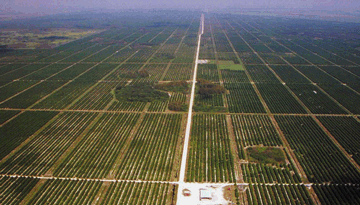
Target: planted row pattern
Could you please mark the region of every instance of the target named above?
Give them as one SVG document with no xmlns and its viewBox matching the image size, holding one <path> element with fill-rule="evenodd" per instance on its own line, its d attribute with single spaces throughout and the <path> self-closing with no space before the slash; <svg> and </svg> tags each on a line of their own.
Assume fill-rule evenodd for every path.
<svg viewBox="0 0 360 205">
<path fill-rule="evenodd" d="M 104 113 L 98 121 L 94 124 L 86 135 L 82 139 L 77 146 L 58 168 L 54 173 L 55 176 L 79 177 L 98 178 L 103 178 L 108 175 L 115 161 L 123 147 L 137 121 L 139 114 L 128 114 L 122 113 L 118 114 L 112 113 Z"/>
<path fill-rule="evenodd" d="M 40 175 L 46 173 L 56 161 L 69 147 L 74 141 L 87 127 L 97 114 L 95 113 L 74 113 L 69 112 L 62 114 L 57 118 L 34 138 L 0 166 L 1 173 L 11 174 Z"/>
<path fill-rule="evenodd" d="M 116 169 L 117 169 L 116 177 L 120 179 L 132 179 L 155 180 L 161 181 L 170 179 L 173 168 L 176 148 L 178 143 L 182 118 L 182 115 L 178 114 L 146 114 L 130 144 L 129 149 L 125 154 L 120 164 Z"/>
<path fill-rule="evenodd" d="M 171 198 L 172 193 L 171 193 L 173 185 L 175 190 L 175 185 L 156 183 L 133 183 L 121 182 L 119 183 L 111 183 L 109 189 L 104 197 L 103 204 L 137 204 L 141 205 L 170 204 L 176 203 Z"/>
<path fill-rule="evenodd" d="M 321 129 L 311 117 L 280 116 L 275 116 L 276 119 L 280 127 L 294 152 L 302 166 L 310 182 L 322 182 L 345 183 L 349 182 L 356 183 L 360 183 L 360 174 L 329 138 Z"/>
<path fill-rule="evenodd" d="M 226 119 L 224 115 L 209 115 L 197 115 L 193 116 L 193 119 L 191 135 L 187 168 L 187 181 L 195 182 L 231 182 L 235 180 L 234 173 L 234 167 L 233 156 L 230 150 L 230 140 L 228 134 Z"/>
</svg>

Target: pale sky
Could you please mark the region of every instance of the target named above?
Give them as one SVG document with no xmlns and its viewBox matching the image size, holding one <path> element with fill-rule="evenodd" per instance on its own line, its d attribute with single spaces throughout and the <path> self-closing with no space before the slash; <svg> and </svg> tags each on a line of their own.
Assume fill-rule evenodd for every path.
<svg viewBox="0 0 360 205">
<path fill-rule="evenodd" d="M 203 9 L 204 8 L 214 9 L 235 8 L 295 8 L 323 9 L 330 10 L 342 10 L 349 11 L 360 10 L 360 0 L 219 0 L 175 0 L 171 1 L 149 0 L 88 0 L 0 0 L 0 10 L 4 12 L 42 13 L 48 14 L 53 13 L 58 13 L 83 10 L 88 9 L 149 9 L 158 8 L 162 9 L 173 8 L 181 8 L 185 9 L 190 8 L 190 9 L 197 8 Z"/>
</svg>

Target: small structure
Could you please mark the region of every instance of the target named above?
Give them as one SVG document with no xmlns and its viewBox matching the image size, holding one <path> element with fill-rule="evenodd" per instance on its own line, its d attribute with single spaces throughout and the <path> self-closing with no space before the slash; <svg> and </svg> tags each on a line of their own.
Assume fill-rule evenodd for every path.
<svg viewBox="0 0 360 205">
<path fill-rule="evenodd" d="M 210 61 L 206 60 L 200 60 L 199 58 L 198 63 L 199 64 L 206 64 Z"/>
<path fill-rule="evenodd" d="M 212 198 L 211 191 L 207 189 L 202 189 L 198 190 L 200 191 L 200 201 L 205 200 L 211 200 Z"/>
<path fill-rule="evenodd" d="M 190 196 L 191 195 L 191 191 L 188 189 L 183 189 L 183 191 L 182 191 L 184 196 Z"/>
</svg>

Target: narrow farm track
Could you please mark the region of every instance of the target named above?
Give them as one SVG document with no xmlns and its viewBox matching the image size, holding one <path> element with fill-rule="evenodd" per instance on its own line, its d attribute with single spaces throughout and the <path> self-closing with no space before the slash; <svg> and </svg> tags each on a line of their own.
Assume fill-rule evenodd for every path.
<svg viewBox="0 0 360 205">
<path fill-rule="evenodd" d="M 181 205 L 181 198 L 183 197 L 182 193 L 183 185 L 185 181 L 185 176 L 187 161 L 188 148 L 190 135 L 191 128 L 192 112 L 193 105 L 195 96 L 195 91 L 196 79 L 198 64 L 198 60 L 199 56 L 200 48 L 201 37 L 204 31 L 204 14 L 201 15 L 200 24 L 198 38 L 196 55 L 195 60 L 193 79 L 191 91 L 191 95 L 190 99 L 189 106 L 187 121 L 186 128 L 185 132 L 184 145 L 181 163 L 180 169 L 179 180 L 179 185 L 177 197 L 177 205 Z"/>
<path fill-rule="evenodd" d="M 203 34 L 204 24 L 204 17 L 202 13 L 201 20 L 201 24 L 199 29 L 198 42 L 195 60 L 194 71 L 192 83 L 191 94 L 189 105 L 188 116 L 187 121 L 185 134 L 184 147 L 183 152 L 179 178 L 179 182 L 184 182 L 185 178 L 185 171 L 186 167 L 187 153 L 190 135 L 191 128 L 192 110 L 193 105 L 194 101 L 195 92 L 196 78 L 198 64 L 198 60 L 200 48 L 201 35 Z"/>
<path fill-rule="evenodd" d="M 112 110 L 99 110 L 83 109 L 85 110 L 79 109 L 52 109 L 30 108 L 23 109 L 13 108 L 0 108 L 1 111 L 17 111 L 26 112 L 24 111 L 33 112 L 45 111 L 64 112 L 78 112 L 109 113 L 142 113 L 145 111 L 134 111 L 118 110 L 120 111 Z M 272 115 L 277 116 L 303 116 L 330 117 L 360 117 L 360 115 L 348 114 L 319 114 L 297 113 L 272 113 Z M 258 116 L 269 115 L 266 113 L 233 113 L 230 112 L 225 114 L 234 115 L 247 115 Z M 166 113 L 159 111 L 146 111 L 144 112 L 149 113 L 158 114 L 156 113 L 172 114 L 172 112 L 164 112 Z M 2 127 L 3 126 L 12 120 L 12 119 L 17 117 L 20 113 L 1 124 L 0 127 Z M 197 113 L 201 114 L 205 114 L 208 112 L 197 112 Z M 175 112 L 178 113 L 188 113 L 186 112 Z M 216 115 L 222 113 L 212 113 Z"/>
</svg>

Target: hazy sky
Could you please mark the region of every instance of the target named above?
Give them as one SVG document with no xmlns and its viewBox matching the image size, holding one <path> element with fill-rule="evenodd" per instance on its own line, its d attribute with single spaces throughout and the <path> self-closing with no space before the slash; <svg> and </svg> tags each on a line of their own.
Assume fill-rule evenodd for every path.
<svg viewBox="0 0 360 205">
<path fill-rule="evenodd" d="M 4 12 L 43 13 L 47 14 L 52 13 L 66 12 L 87 9 L 99 9 L 103 8 L 110 9 L 123 9 L 140 8 L 144 9 L 161 8 L 208 8 L 210 9 L 235 8 L 302 8 L 325 9 L 330 10 L 336 9 L 347 10 L 360 10 L 360 0 L 177 0 L 171 1 L 149 0 L 69 0 L 0 0 L 0 10 Z"/>
</svg>

